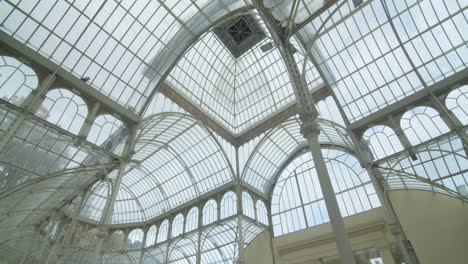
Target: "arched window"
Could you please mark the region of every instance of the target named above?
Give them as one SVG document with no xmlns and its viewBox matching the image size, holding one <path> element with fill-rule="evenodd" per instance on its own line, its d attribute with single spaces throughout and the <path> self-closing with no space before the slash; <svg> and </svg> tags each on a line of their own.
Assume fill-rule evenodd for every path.
<svg viewBox="0 0 468 264">
<path fill-rule="evenodd" d="M 215 200 L 209 200 L 205 205 L 203 209 L 203 225 L 206 225 L 215 222 L 217 219 L 217 204 Z"/>
<path fill-rule="evenodd" d="M 317 175 L 311 154 L 308 152 L 299 156 L 289 163 L 281 173 L 273 190 L 272 203 L 272 218 L 275 237 L 324 223 L 329 221 L 328 215 Z M 332 149 L 323 149 L 323 154 L 341 212 L 344 217 L 372 209 L 380 205 L 366 170 L 360 166 L 359 161 L 353 156 L 346 152 Z"/>
<path fill-rule="evenodd" d="M 377 160 L 388 156 L 403 150 L 403 147 L 393 129 L 387 126 L 382 125 L 378 125 L 372 127 L 365 131 L 363 135 L 363 141 L 364 147 L 368 148 L 372 155 L 372 160 Z"/>
<path fill-rule="evenodd" d="M 247 192 L 243 192 L 242 194 L 242 198 L 243 214 L 253 219 L 255 219 L 254 207 L 253 206 L 253 201 L 251 197 Z"/>
<path fill-rule="evenodd" d="M 468 125 L 468 85 L 465 85 L 461 87 L 454 90 L 449 93 L 446 99 L 446 106 L 458 119 L 463 125 Z"/>
<path fill-rule="evenodd" d="M 110 115 L 104 114 L 106 115 L 101 115 L 96 118 L 90 130 L 88 135 L 87 140 L 95 144 L 113 152 L 117 154 L 121 154 L 122 149 L 128 134 L 128 131 L 123 122 L 116 118 Z"/>
<path fill-rule="evenodd" d="M 154 245 L 156 240 L 156 234 L 157 230 L 156 225 L 152 225 L 147 232 L 146 236 L 145 247 L 149 247 Z"/>
<path fill-rule="evenodd" d="M 257 220 L 261 223 L 268 225 L 268 215 L 267 208 L 263 202 L 264 201 L 258 200 L 256 204 L 257 214 Z"/>
<path fill-rule="evenodd" d="M 182 234 L 183 232 L 184 221 L 184 217 L 182 214 L 178 214 L 174 219 L 172 225 L 172 232 L 171 237 L 176 237 Z"/>
<path fill-rule="evenodd" d="M 197 207 L 193 207 L 189 212 L 186 219 L 186 228 L 185 226 L 186 232 L 192 231 L 198 227 L 198 209 Z"/>
<path fill-rule="evenodd" d="M 108 250 L 112 251 L 115 250 L 119 250 L 123 249 L 124 244 L 124 240 L 125 236 L 124 232 L 120 230 L 116 230 L 118 231 L 115 231 L 111 234 L 109 239 L 108 242 Z"/>
<path fill-rule="evenodd" d="M 221 219 L 234 215 L 237 213 L 237 197 L 234 192 L 230 191 L 230 192 L 225 193 L 221 201 L 221 208 L 220 215 Z"/>
<path fill-rule="evenodd" d="M 144 234 L 143 230 L 139 229 L 135 229 L 129 233 L 127 241 L 129 242 L 129 248 L 132 249 L 141 249 L 143 245 L 143 240 Z"/>
<path fill-rule="evenodd" d="M 450 130 L 444 122 L 437 111 L 432 108 L 425 106 L 420 106 L 412 109 L 408 111 L 402 116 L 401 121 L 401 127 L 408 139 L 412 145 L 416 145 L 429 140 L 438 136 L 446 133 L 450 131 Z"/>
<path fill-rule="evenodd" d="M 38 85 L 38 81 L 37 77 L 35 73 L 32 69 L 16 59 L 11 57 L 0 56 L 0 98 L 18 106 L 21 106 L 21 103 L 25 100 L 32 90 L 36 89 Z"/>
<path fill-rule="evenodd" d="M 37 116 L 41 117 L 54 124 L 74 134 L 78 134 L 88 114 L 88 109 L 86 104 L 81 97 L 66 89 L 53 89 L 47 93 L 41 107 L 36 113 Z"/>
<path fill-rule="evenodd" d="M 157 240 L 157 243 L 160 243 L 167 240 L 168 236 L 168 221 L 167 219 L 163 221 L 160 226 L 159 229 Z"/>
</svg>

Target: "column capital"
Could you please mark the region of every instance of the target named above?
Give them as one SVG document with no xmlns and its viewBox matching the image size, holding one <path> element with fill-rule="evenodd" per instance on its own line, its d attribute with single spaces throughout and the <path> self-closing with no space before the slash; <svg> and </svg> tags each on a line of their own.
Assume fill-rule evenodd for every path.
<svg viewBox="0 0 468 264">
<path fill-rule="evenodd" d="M 303 112 L 299 114 L 302 122 L 300 130 L 301 134 L 307 139 L 311 137 L 317 137 L 320 133 L 320 128 L 317 124 L 316 121 L 317 113 L 315 112 Z"/>
</svg>

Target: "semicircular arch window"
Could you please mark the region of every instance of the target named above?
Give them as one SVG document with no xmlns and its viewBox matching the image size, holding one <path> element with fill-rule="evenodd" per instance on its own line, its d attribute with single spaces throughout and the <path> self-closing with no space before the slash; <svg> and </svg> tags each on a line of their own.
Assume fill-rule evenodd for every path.
<svg viewBox="0 0 468 264">
<path fill-rule="evenodd" d="M 97 116 L 89 132 L 87 139 L 89 141 L 108 150 L 117 154 L 121 154 L 122 150 L 128 134 L 128 130 L 121 120 L 118 119 L 111 115 L 105 114 Z"/>
<path fill-rule="evenodd" d="M 224 195 L 221 201 L 220 214 L 220 218 L 223 219 L 236 214 L 237 212 L 237 197 L 235 193 L 231 191 L 224 194 Z"/>
<path fill-rule="evenodd" d="M 275 236 L 279 236 L 329 222 L 329 218 L 312 157 L 310 153 L 306 152 L 292 160 L 284 169 L 280 174 L 272 193 L 272 221 Z M 332 149 L 323 149 L 323 154 L 342 216 L 345 217 L 369 210 L 381 206 L 366 170 L 360 166 L 359 162 L 355 157 L 348 153 L 340 150 Z"/>
<path fill-rule="evenodd" d="M 418 106 L 408 111 L 402 116 L 401 121 L 401 128 L 404 132 L 410 142 L 413 146 L 429 140 L 438 136 L 449 132 L 450 130 L 445 122 L 441 118 L 439 113 L 434 109 L 430 107 L 424 106 Z"/>
<path fill-rule="evenodd" d="M 157 229 L 156 225 L 152 225 L 148 230 L 146 235 L 145 246 L 145 247 L 149 247 L 154 245 L 156 241 L 156 235 Z"/>
<path fill-rule="evenodd" d="M 447 107 L 463 125 L 467 125 L 468 123 L 468 85 L 465 85 L 456 89 L 455 89 L 449 93 L 447 97 L 445 102 Z"/>
<path fill-rule="evenodd" d="M 172 223 L 172 230 L 171 237 L 173 238 L 183 234 L 184 220 L 184 216 L 181 214 L 177 214 Z"/>
<path fill-rule="evenodd" d="M 53 89 L 47 93 L 42 104 L 35 114 L 40 117 L 74 134 L 78 134 L 88 114 L 88 108 L 83 99 L 69 90 L 60 88 L 58 89 Z"/>
<path fill-rule="evenodd" d="M 253 219 L 255 219 L 253 202 L 252 197 L 247 192 L 243 192 L 242 194 L 242 198 L 243 214 Z"/>
<path fill-rule="evenodd" d="M 27 97 L 30 94 L 32 90 L 36 89 L 38 85 L 38 79 L 36 74 L 31 68 L 20 61 L 14 58 L 5 56 L 0 56 L 0 98 L 1 98 L 15 105 L 20 106 Z"/>
<path fill-rule="evenodd" d="M 193 207 L 189 212 L 187 215 L 186 219 L 185 228 L 186 232 L 192 231 L 198 227 L 198 217 L 199 211 L 197 207 Z"/>
<path fill-rule="evenodd" d="M 203 225 L 207 225 L 214 222 L 218 219 L 217 214 L 217 204 L 215 200 L 209 200 L 205 205 L 203 209 Z"/>
<path fill-rule="evenodd" d="M 141 249 L 143 245 L 144 232 L 140 229 L 135 229 L 130 232 L 127 239 L 127 243 L 129 244 L 129 249 Z"/>
<path fill-rule="evenodd" d="M 393 129 L 387 126 L 381 125 L 377 125 L 370 128 L 364 132 L 363 137 L 363 143 L 365 148 L 368 148 L 372 155 L 371 160 L 377 160 L 388 156 L 403 150 L 403 147 Z"/>
</svg>

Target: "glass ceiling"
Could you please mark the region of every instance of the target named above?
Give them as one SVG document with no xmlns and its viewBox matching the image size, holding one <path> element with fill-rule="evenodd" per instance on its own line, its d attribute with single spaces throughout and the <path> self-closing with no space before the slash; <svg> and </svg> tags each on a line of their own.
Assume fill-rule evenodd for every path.
<svg viewBox="0 0 468 264">
<path fill-rule="evenodd" d="M 137 129 L 133 155 L 120 154 L 124 143 L 119 141 L 118 154 L 105 150 L 99 142 L 106 142 L 105 138 L 77 143 L 75 135 L 82 128 L 73 123 L 73 133 L 61 125 L 10 104 L 14 93 L 6 93 L 10 98 L 2 98 L 0 109 L 0 136 L 7 136 L 15 121 L 27 115 L 0 154 L 0 228 L 1 241 L 23 234 L 33 235 L 32 226 L 63 207 L 69 217 L 81 198 L 72 199 L 85 192 L 87 199 L 78 215 L 79 220 L 98 224 L 117 177 L 117 161 L 125 160 L 124 173 L 110 219 L 110 225 L 139 225 L 239 179 L 251 191 L 270 198 L 281 171 L 307 144 L 301 134 L 298 116 L 294 115 L 241 146 L 234 146 L 192 116 L 189 111 L 158 92 L 157 87 L 162 81 L 237 137 L 296 102 L 288 72 L 270 32 L 251 1 L 218 0 L 150 1 L 47 0 L 38 1 L 0 0 L 0 30 L 79 78 L 89 77 L 88 85 L 142 117 Z M 468 60 L 468 1 L 423 0 L 365 1 L 357 8 L 352 1 L 338 1 L 316 18 L 311 15 L 330 1 L 301 0 L 293 24 L 288 24 L 294 1 L 267 0 L 263 3 L 280 27 L 293 28 L 291 40 L 298 69 L 303 69 L 310 92 L 328 86 L 332 94 L 316 104 L 319 111 L 320 142 L 328 148 L 355 154 L 356 147 L 348 127 L 421 91 L 426 90 L 452 76 L 466 72 Z M 369 140 L 375 159 L 371 161 L 386 180 L 387 189 L 416 189 L 436 191 L 464 200 L 467 182 L 466 135 L 466 120 L 448 127 L 438 111 L 409 107 L 410 118 L 404 113 L 401 123 L 391 128 L 384 124 L 367 124 L 362 141 Z M 236 59 L 212 29 L 220 22 L 247 14 L 256 19 L 266 37 Z M 209 261 L 233 261 L 236 257 L 234 251 L 235 232 L 225 231 L 237 225 L 233 219 L 213 228 L 215 243 L 207 242 L 202 257 Z M 25 97 L 38 87 L 40 82 L 34 69 L 26 69 L 27 64 L 12 59 L 28 78 L 20 93 Z M 427 122 L 415 122 L 411 117 L 431 112 L 438 118 L 436 125 L 444 123 L 443 131 L 428 130 Z M 453 113 L 466 116 L 466 87 L 458 89 L 453 109 Z M 195 259 L 192 246 L 181 240 L 179 249 L 170 261 L 178 263 L 184 256 Z M 163 245 L 144 252 L 144 258 L 158 259 L 166 253 Z M 221 260 L 213 251 L 221 243 L 231 256 Z M 122 258 L 122 254 L 114 252 L 105 255 L 107 263 Z M 21 86 L 19 81 L 8 82 L 1 76 L 3 83 Z M 97 173 L 110 172 L 104 179 L 96 178 Z M 250 223 L 252 231 L 251 240 L 259 227 Z M 116 117 L 112 117 L 119 128 L 125 125 Z M 2 56 L 3 66 L 10 60 Z M 417 159 L 410 159 L 411 150 Z M 383 134 L 387 141 L 380 143 Z"/>
<path fill-rule="evenodd" d="M 211 31 L 205 34 L 184 54 L 167 78 L 168 83 L 234 134 L 240 134 L 249 128 L 253 126 L 287 106 L 295 100 L 293 90 L 286 67 L 276 46 L 266 51 L 261 50 L 263 46 L 273 42 L 271 35 L 258 14 L 252 11 L 250 14 L 255 17 L 266 34 L 266 38 L 238 58 L 235 58 L 223 42 Z M 308 60 L 306 71 L 306 77 L 311 91 L 323 83 L 317 72 Z M 298 66 L 302 68 L 302 64 L 304 60 L 304 52 L 294 38 L 292 41 L 297 51 L 295 55 Z"/>
<path fill-rule="evenodd" d="M 142 110 L 155 87 L 178 57 L 209 25 L 224 15 L 247 4 L 243 1 L 153 1 L 149 0 L 129 1 L 72 1 L 64 0 L 42 1 L 8 1 L 0 1 L 0 17 L 1 29 L 80 78 L 90 77 L 89 84 L 96 89 L 128 108 L 138 113 Z M 159 63 L 160 59 L 165 60 L 164 64 Z"/>
</svg>

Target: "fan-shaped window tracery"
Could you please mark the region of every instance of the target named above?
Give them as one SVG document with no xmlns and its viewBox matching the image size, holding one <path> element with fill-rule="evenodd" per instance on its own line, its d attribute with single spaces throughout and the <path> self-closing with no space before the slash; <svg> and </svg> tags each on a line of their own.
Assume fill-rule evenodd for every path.
<svg viewBox="0 0 468 264">
<path fill-rule="evenodd" d="M 454 90 L 449 93 L 446 99 L 446 105 L 447 107 L 463 125 L 467 125 L 468 123 L 468 85 L 464 85 L 464 86 L 458 88 Z"/>
<path fill-rule="evenodd" d="M 310 152 L 307 152 L 297 157 L 288 164 L 280 174 L 272 193 L 272 221 L 275 237 L 328 222 L 329 218 L 323 196 Z M 372 209 L 381 206 L 379 201 L 365 169 L 361 167 L 357 159 L 348 153 L 339 150 L 329 149 L 324 149 L 323 153 L 342 216 L 344 217 Z"/>
<path fill-rule="evenodd" d="M 438 136 L 446 133 L 450 131 L 450 130 L 446 124 L 442 119 L 437 111 L 430 107 L 424 106 L 420 106 L 412 109 L 405 113 L 401 118 L 401 127 L 408 139 L 412 145 L 416 145 L 429 140 Z"/>
<path fill-rule="evenodd" d="M 363 147 L 368 149 L 372 155 L 370 158 L 373 160 L 377 160 L 388 156 L 403 150 L 403 147 L 393 129 L 387 126 L 382 125 L 378 125 L 372 127 L 365 131 L 363 135 Z"/>
<path fill-rule="evenodd" d="M 36 115 L 56 125 L 75 134 L 78 134 L 88 114 L 88 109 L 86 104 L 81 97 L 66 89 L 53 89 L 47 93 L 45 98 L 40 108 L 36 111 Z"/>
<path fill-rule="evenodd" d="M 0 98 L 18 106 L 20 106 L 32 91 L 38 87 L 38 79 L 34 71 L 29 67 L 20 61 L 14 58 L 5 56 L 0 56 Z M 42 117 L 45 115 L 39 115 Z"/>
</svg>

